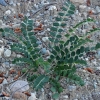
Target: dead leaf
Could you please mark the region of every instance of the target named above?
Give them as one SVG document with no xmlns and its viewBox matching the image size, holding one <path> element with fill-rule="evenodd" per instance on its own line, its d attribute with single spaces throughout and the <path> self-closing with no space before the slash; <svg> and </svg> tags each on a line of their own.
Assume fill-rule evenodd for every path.
<svg viewBox="0 0 100 100">
<path fill-rule="evenodd" d="M 1 78 L 0 80 L 0 84 L 3 82 L 4 78 Z"/>
<path fill-rule="evenodd" d="M 43 26 L 41 23 L 38 27 L 38 28 L 42 28 Z"/>
<path fill-rule="evenodd" d="M 92 28 L 95 29 L 96 28 L 93 24 Z"/>
<path fill-rule="evenodd" d="M 20 76 L 21 75 L 21 71 L 18 71 L 18 76 Z"/>
<path fill-rule="evenodd" d="M 88 60 L 90 61 L 94 59 L 94 57 L 92 57 Z"/>
<path fill-rule="evenodd" d="M 89 68 L 85 68 L 85 70 L 93 74 L 94 73 L 93 69 Z"/>
<path fill-rule="evenodd" d="M 24 17 L 23 14 L 18 14 L 19 19 L 20 18 L 23 18 Z"/>
<path fill-rule="evenodd" d="M 2 92 L 3 95 L 7 97 L 11 97 L 10 96 L 8 93 L 4 92 Z"/>
<path fill-rule="evenodd" d="M 39 31 L 43 30 L 43 28 L 35 28 L 34 31 Z"/>
<path fill-rule="evenodd" d="M 90 35 L 88 36 L 87 37 L 87 38 L 91 38 L 91 35 Z"/>
<path fill-rule="evenodd" d="M 91 9 L 88 13 L 89 15 L 93 15 L 93 11 Z"/>
<path fill-rule="evenodd" d="M 87 6 L 90 6 L 91 4 L 90 0 L 87 0 Z"/>
<path fill-rule="evenodd" d="M 20 76 L 16 75 L 13 80 L 17 80 L 19 77 Z"/>
<path fill-rule="evenodd" d="M 4 77 L 4 73 L 2 73 L 4 72 L 0 73 L 0 77 Z"/>
<path fill-rule="evenodd" d="M 14 74 L 16 71 L 13 69 L 12 68 L 9 72 L 10 74 Z"/>
<path fill-rule="evenodd" d="M 16 18 L 15 14 L 13 17 Z"/>
<path fill-rule="evenodd" d="M 21 92 L 28 96 L 32 96 L 31 95 L 30 93 L 26 91 L 27 92 Z"/>
<path fill-rule="evenodd" d="M 15 28 L 14 31 L 16 33 L 21 33 L 21 29 L 19 28 Z"/>
</svg>

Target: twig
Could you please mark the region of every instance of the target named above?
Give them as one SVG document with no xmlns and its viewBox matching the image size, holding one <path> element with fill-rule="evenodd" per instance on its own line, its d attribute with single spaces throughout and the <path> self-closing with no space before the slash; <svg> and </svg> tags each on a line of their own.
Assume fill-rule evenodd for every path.
<svg viewBox="0 0 100 100">
<path fill-rule="evenodd" d="M 52 5 L 57 4 L 57 2 L 53 2 L 53 3 L 48 4 L 44 6 L 38 10 L 33 14 L 33 16 L 40 11 L 45 8 Z"/>
<path fill-rule="evenodd" d="M 21 78 L 30 70 L 26 70 L 28 71 L 26 72 L 19 77 L 18 79 L 11 82 L 5 85 L 9 85 L 15 82 L 19 79 Z"/>
</svg>

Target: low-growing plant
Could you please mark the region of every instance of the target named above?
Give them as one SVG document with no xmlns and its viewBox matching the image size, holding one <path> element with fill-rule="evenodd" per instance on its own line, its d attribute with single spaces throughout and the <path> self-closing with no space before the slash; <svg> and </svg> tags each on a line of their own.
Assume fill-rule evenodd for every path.
<svg viewBox="0 0 100 100">
<path fill-rule="evenodd" d="M 27 65 L 27 67 L 23 68 L 22 67 L 22 72 L 25 73 L 27 73 L 28 77 L 27 78 L 29 82 L 33 82 L 33 88 L 36 90 L 43 88 L 46 83 L 49 83 L 51 87 L 51 91 L 53 92 L 53 97 L 54 99 L 58 98 L 60 93 L 63 91 L 63 87 L 61 86 L 60 81 L 61 79 L 65 79 L 67 83 L 67 79 L 75 81 L 73 82 L 82 86 L 84 85 L 84 81 L 81 78 L 81 77 L 76 74 L 76 70 L 77 70 L 76 66 L 77 64 L 82 65 L 86 65 L 87 63 L 83 58 L 82 60 L 82 56 L 90 50 L 96 49 L 100 48 L 100 43 L 97 43 L 95 47 L 94 48 L 90 48 L 85 45 L 89 42 L 94 42 L 88 38 L 86 37 L 96 31 L 100 30 L 99 28 L 92 29 L 84 35 L 85 36 L 80 37 L 76 34 L 74 34 L 75 31 L 78 27 L 87 22 L 93 22 L 95 21 L 89 18 L 81 22 L 74 26 L 75 27 L 70 28 L 68 32 L 65 31 L 65 27 L 69 16 L 71 16 L 73 13 L 74 15 L 75 7 L 71 2 L 66 1 L 62 8 L 62 11 L 58 13 L 58 15 L 55 19 L 55 21 L 51 27 L 49 37 L 50 43 L 48 44 L 50 52 L 50 57 L 48 60 L 44 60 L 44 58 L 41 53 L 41 49 L 38 48 L 37 40 L 38 42 L 38 40 L 33 30 L 33 20 L 30 19 L 26 17 L 24 19 L 21 23 L 21 27 L 20 25 L 21 30 L 21 34 L 16 34 L 13 30 L 8 28 L 2 29 L 2 36 L 7 37 L 14 37 L 15 41 L 12 45 L 11 43 L 11 50 L 22 55 L 22 57 L 14 59 L 13 63 L 23 65 Z M 42 75 L 39 71 L 39 68 L 41 68 L 43 72 L 42 71 Z"/>
</svg>

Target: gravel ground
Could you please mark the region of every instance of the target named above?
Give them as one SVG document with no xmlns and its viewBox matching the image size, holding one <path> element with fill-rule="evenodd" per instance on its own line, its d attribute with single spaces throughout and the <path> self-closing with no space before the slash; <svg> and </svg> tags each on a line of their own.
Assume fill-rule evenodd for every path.
<svg viewBox="0 0 100 100">
<path fill-rule="evenodd" d="M 20 0 L 17 0 L 17 5 L 14 5 L 16 0 L 10 0 L 15 2 L 13 2 L 13 3 L 8 0 L 8 1 L 13 4 L 11 6 L 9 5 L 5 7 L 0 5 L 0 27 L 7 27 L 14 28 L 18 28 L 20 23 L 22 19 L 22 17 L 20 19 L 18 16 L 19 13 L 23 16 L 26 15 L 33 19 L 35 23 L 35 26 L 33 27 L 37 27 L 41 22 L 42 24 L 44 29 L 38 32 L 35 33 L 38 35 L 36 35 L 42 44 L 41 43 L 40 48 L 47 48 L 48 51 L 48 49 L 46 46 L 46 41 L 45 43 L 44 37 L 48 37 L 50 25 L 52 25 L 52 23 L 57 12 L 60 11 L 60 8 L 62 5 L 63 0 L 48 0 L 46 3 L 51 2 L 55 2 L 57 1 L 58 4 L 54 4 L 55 7 L 57 7 L 57 11 L 55 8 L 51 13 L 48 9 L 46 10 L 43 9 L 38 12 L 38 13 L 34 15 L 34 13 L 40 9 L 41 9 L 41 7 L 45 6 L 45 3 L 44 3 L 39 4 L 39 1 L 41 0 L 34 0 L 31 4 L 28 3 L 30 2 L 25 3 Z M 77 72 L 77 74 L 79 74 L 85 82 L 85 86 L 81 87 L 71 83 L 72 84 L 68 84 L 63 80 L 62 79 L 61 83 L 64 88 L 63 94 L 62 92 L 58 100 L 100 100 L 100 50 L 97 51 L 95 51 L 85 56 L 84 59 L 87 60 L 88 64 L 87 66 L 76 66 L 78 67 Z M 73 2 L 76 7 L 76 11 L 74 15 L 71 16 L 73 17 L 69 17 L 69 21 L 65 22 L 67 23 L 66 29 L 65 27 L 66 32 L 68 28 L 74 26 L 76 23 L 85 19 L 88 17 L 90 17 L 96 20 L 96 22 L 94 23 L 87 23 L 85 24 L 81 27 L 77 29 L 75 33 L 79 35 L 80 36 L 84 35 L 88 30 L 94 27 L 100 27 L 100 0 L 90 0 L 90 5 L 87 6 L 87 3 L 84 1 L 86 0 L 69 0 Z M 10 48 L 10 44 L 13 42 L 12 39 L 4 38 L 1 37 L 1 32 L 0 35 L 0 73 L 4 72 L 5 77 L 7 77 L 4 82 L 0 84 L 0 92 L 4 91 L 9 93 L 12 91 L 10 90 L 9 92 L 9 85 L 7 85 L 7 88 L 5 88 L 5 84 L 7 84 L 13 81 L 16 75 L 21 70 L 20 67 L 11 63 L 11 62 L 15 56 L 20 57 L 21 55 L 10 51 L 9 48 Z M 53 100 L 52 97 L 52 92 L 47 88 L 51 87 L 47 84 L 44 89 L 41 90 L 36 93 L 37 100 Z M 96 32 L 95 34 L 91 36 L 91 39 L 94 40 L 93 44 L 90 46 L 92 46 L 98 42 L 100 42 L 100 32 Z M 17 99 L 20 100 L 31 100 L 26 98 L 26 96 L 22 94 L 22 99 Z M 9 74 L 9 71 L 13 69 L 16 70 L 15 74 Z M 92 69 L 93 73 L 85 70 L 86 67 L 88 67 Z M 11 100 L 8 98 L 0 98 L 0 100 Z M 35 91 L 31 89 L 31 86 L 30 89 L 28 91 L 32 93 L 35 92 Z M 20 77 L 20 80 L 25 80 L 25 77 Z M 17 96 L 17 98 L 20 97 L 19 94 L 15 94 L 15 97 Z M 14 99 L 12 100 L 16 100 L 16 98 L 12 98 Z M 35 98 L 32 100 L 36 100 Z M 27 6 L 28 4 L 30 5 L 28 6 Z M 0 79 L 2 79 L 1 76 Z M 48 8 L 51 6 L 47 7 Z M 29 0 L 31 1 L 33 0 Z"/>
</svg>

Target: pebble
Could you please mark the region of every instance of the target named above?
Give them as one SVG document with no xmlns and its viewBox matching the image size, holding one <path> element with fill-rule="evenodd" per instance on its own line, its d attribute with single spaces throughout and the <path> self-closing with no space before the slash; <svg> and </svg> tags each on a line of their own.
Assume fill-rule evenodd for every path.
<svg viewBox="0 0 100 100">
<path fill-rule="evenodd" d="M 0 57 L 1 59 L 3 52 L 4 54 L 4 47 L 3 45 L 0 49 Z"/>
<path fill-rule="evenodd" d="M 0 25 L 3 25 L 3 21 L 1 19 L 0 21 Z"/>
<path fill-rule="evenodd" d="M 37 100 L 36 95 L 36 93 L 31 93 L 31 96 L 27 99 L 30 100 Z"/>
<path fill-rule="evenodd" d="M 7 49 L 4 51 L 4 56 L 6 57 L 10 57 L 11 55 L 11 50 Z"/>
<path fill-rule="evenodd" d="M 73 3 L 85 4 L 86 2 L 86 0 L 69 0 Z"/>
<path fill-rule="evenodd" d="M 85 5 L 79 5 L 79 9 L 82 11 L 86 11 L 87 6 Z"/>
<path fill-rule="evenodd" d="M 69 87 L 68 85 L 68 90 L 71 91 L 75 91 L 76 90 L 76 86 L 70 85 Z"/>
<path fill-rule="evenodd" d="M 45 35 L 45 32 L 44 31 L 42 32 L 38 32 L 37 35 L 42 35 L 40 36 Z"/>
<path fill-rule="evenodd" d="M 98 58 L 100 58 L 100 49 L 97 53 Z"/>
<path fill-rule="evenodd" d="M 6 79 L 4 79 L 2 85 L 3 83 L 3 85 L 8 83 Z"/>
<path fill-rule="evenodd" d="M 5 13 L 5 15 L 11 15 L 11 10 L 7 10 Z"/>
<path fill-rule="evenodd" d="M 46 48 L 42 48 L 41 51 L 42 54 L 46 54 L 47 52 Z"/>
<path fill-rule="evenodd" d="M 43 43 L 40 41 L 35 42 L 39 45 Z"/>
<path fill-rule="evenodd" d="M 69 98 L 68 95 L 63 96 L 64 99 L 68 99 Z"/>
<path fill-rule="evenodd" d="M 42 40 L 44 42 L 48 42 L 49 40 L 49 38 L 47 37 L 43 37 Z"/>
<path fill-rule="evenodd" d="M 3 42 L 4 41 L 0 40 L 0 44 L 3 44 Z"/>
<path fill-rule="evenodd" d="M 100 11 L 100 7 L 99 6 L 95 6 L 97 7 L 95 8 L 98 14 Z"/>
<path fill-rule="evenodd" d="M 18 80 L 17 81 L 11 84 L 10 89 L 11 89 L 11 91 L 16 91 L 17 89 L 21 88 L 20 90 L 17 91 L 17 92 L 20 91 L 23 92 L 29 90 L 29 86 L 27 81 L 23 81 L 23 80 Z M 23 86 L 25 86 L 23 87 Z M 22 87 L 22 88 L 21 87 Z"/>
<path fill-rule="evenodd" d="M 5 68 L 9 68 L 10 66 L 9 62 L 5 61 L 7 62 L 5 62 L 1 65 Z"/>
<path fill-rule="evenodd" d="M 50 28 L 47 28 L 47 31 L 50 31 Z"/>
<path fill-rule="evenodd" d="M 15 56 L 18 58 L 22 58 L 22 55 L 18 54 Z"/>
</svg>

